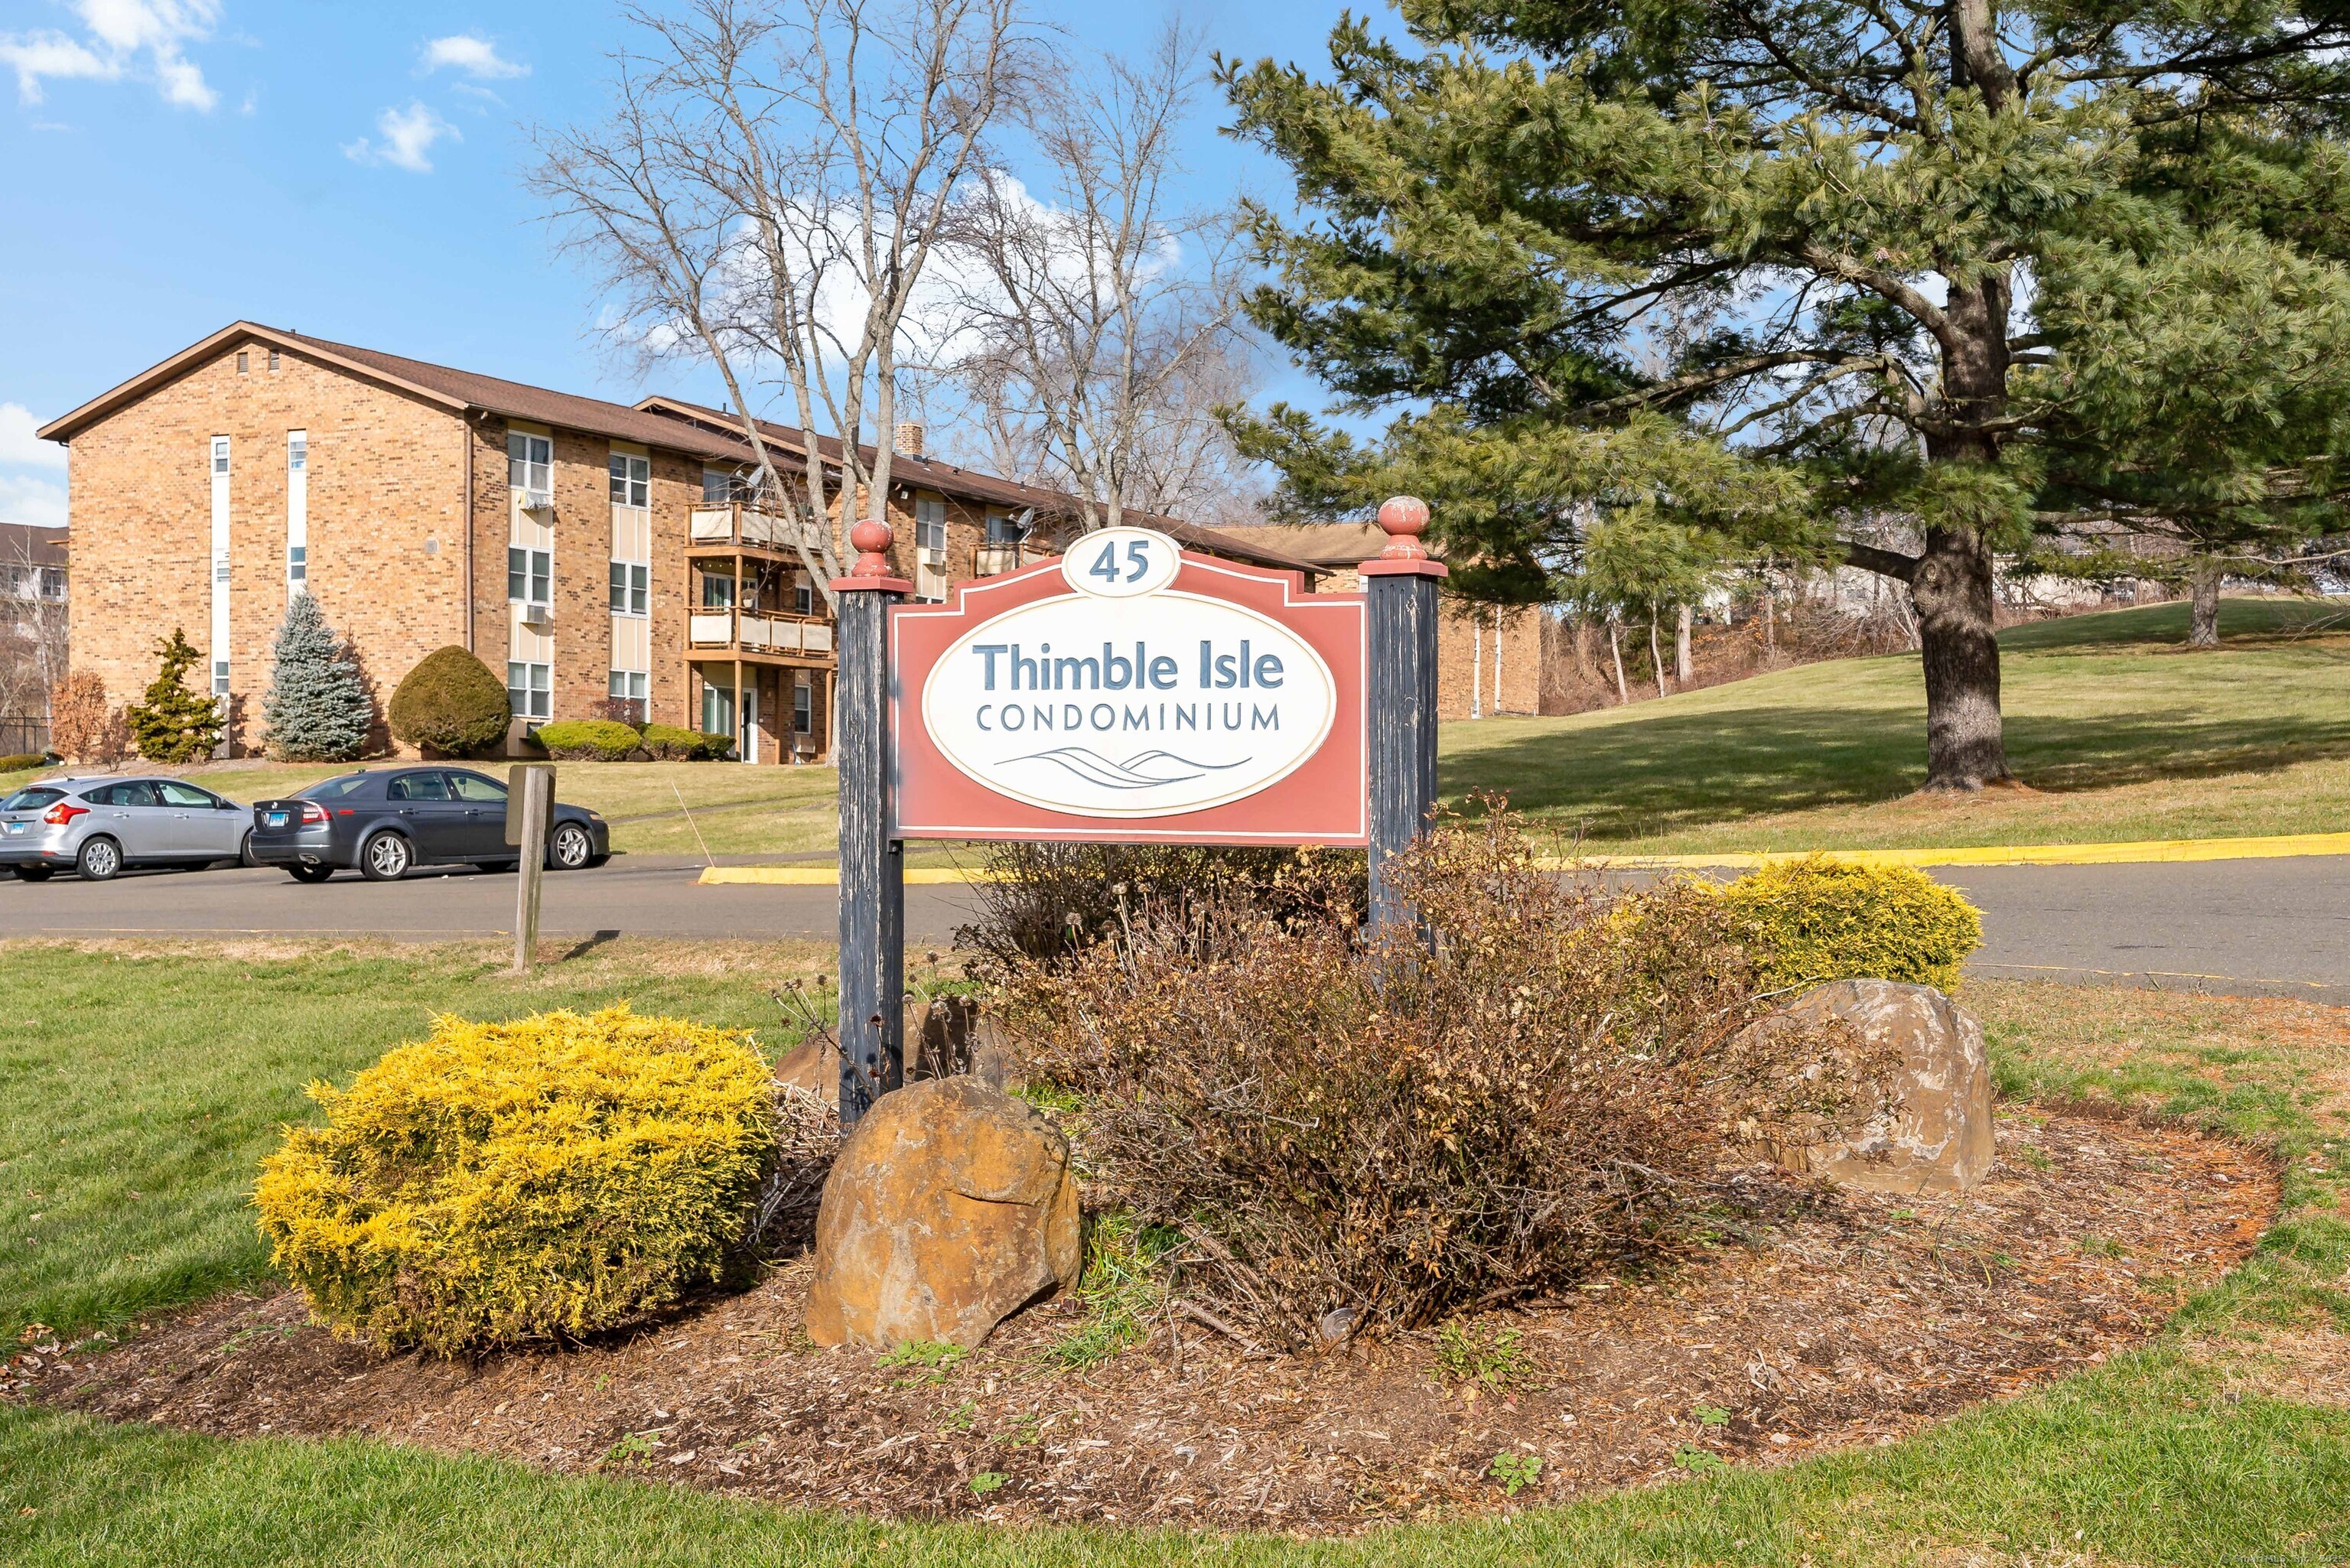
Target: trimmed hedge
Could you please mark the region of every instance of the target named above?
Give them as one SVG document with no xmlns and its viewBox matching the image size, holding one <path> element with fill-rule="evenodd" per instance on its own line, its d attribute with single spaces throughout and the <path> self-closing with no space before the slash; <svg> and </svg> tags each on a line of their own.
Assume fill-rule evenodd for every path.
<svg viewBox="0 0 2350 1568">
<path fill-rule="evenodd" d="M 638 731 L 626 723 L 607 720 L 558 721 L 539 726 L 535 738 L 556 760 L 624 761 L 639 748 Z"/>
<path fill-rule="evenodd" d="M 387 709 L 388 723 L 394 736 L 406 743 L 452 756 L 466 755 L 495 745 L 505 738 L 512 718 L 508 692 L 499 679 L 480 659 L 460 646 L 449 645 L 424 657 L 400 680 Z"/>
<path fill-rule="evenodd" d="M 0 756 L 0 774 L 33 769 L 44 766 L 49 760 L 44 753 L 19 753 Z"/>
<path fill-rule="evenodd" d="M 1721 896 L 1766 989 L 1780 990 L 1847 978 L 1873 978 L 1932 985 L 1946 992 L 1957 988 L 1965 959 L 1982 944 L 1980 913 L 1962 897 L 1911 867 L 1859 866 L 1815 855 L 1804 860 L 1769 865 L 1727 885 Z"/>
<path fill-rule="evenodd" d="M 637 1018 L 624 1003 L 588 1016 L 564 1011 L 494 1024 L 440 1016 L 427 1040 L 392 1050 L 340 1092 L 321 1082 L 308 1091 L 326 1110 L 326 1126 L 290 1128 L 280 1149 L 264 1161 L 254 1200 L 274 1264 L 300 1290 L 321 1322 L 389 1349 L 415 1345 L 446 1356 L 533 1341 L 570 1339 L 635 1321 L 722 1274 L 743 1236 L 775 1136 L 771 1072 L 746 1035 L 667 1018 Z"/>
<path fill-rule="evenodd" d="M 727 735 L 702 732 L 674 726 L 654 723 L 646 725 L 641 733 L 640 743 L 649 755 L 657 760 L 674 761 L 695 760 L 720 760 L 732 755 L 734 746 L 733 739 Z"/>
</svg>

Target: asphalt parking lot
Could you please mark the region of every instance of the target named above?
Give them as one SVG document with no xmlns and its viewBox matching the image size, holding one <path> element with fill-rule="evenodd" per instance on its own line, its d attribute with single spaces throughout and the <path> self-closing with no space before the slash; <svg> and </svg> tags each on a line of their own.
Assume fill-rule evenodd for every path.
<svg viewBox="0 0 2350 1568">
<path fill-rule="evenodd" d="M 1949 867 L 1934 874 L 1963 890 L 1985 911 L 1987 944 L 1971 967 L 1987 975 L 2293 996 L 2350 1004 L 2350 857 L 2315 857 L 2090 867 Z M 398 883 L 369 883 L 348 872 L 323 885 L 297 886 L 276 869 L 131 873 L 109 883 L 0 881 L 0 937 L 331 935 L 432 941 L 511 934 L 516 897 L 514 877 L 471 871 L 419 874 Z M 699 886 L 700 860 L 624 856 L 598 869 L 546 875 L 541 932 L 577 939 L 606 934 L 711 940 L 834 939 L 837 896 L 832 887 Z M 911 886 L 906 890 L 908 941 L 945 945 L 972 911 L 972 894 L 962 886 Z"/>
</svg>

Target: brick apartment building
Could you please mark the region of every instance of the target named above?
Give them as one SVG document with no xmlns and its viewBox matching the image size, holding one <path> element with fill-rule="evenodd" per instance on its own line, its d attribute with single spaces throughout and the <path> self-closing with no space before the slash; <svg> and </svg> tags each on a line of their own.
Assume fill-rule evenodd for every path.
<svg viewBox="0 0 2350 1568">
<path fill-rule="evenodd" d="M 70 448 L 69 506 L 82 572 L 69 609 L 72 667 L 99 673 L 120 703 L 152 679 L 156 641 L 180 627 L 206 656 L 213 691 L 226 703 L 232 755 L 256 748 L 273 639 L 292 595 L 309 593 L 356 650 L 381 708 L 402 676 L 428 652 L 456 643 L 505 674 L 515 717 L 511 748 L 540 722 L 597 715 L 617 700 L 653 721 L 734 735 L 745 762 L 809 761 L 830 751 L 833 626 L 793 544 L 792 525 L 741 501 L 753 452 L 724 412 L 663 397 L 628 407 L 237 321 L 55 421 L 38 432 Z M 922 458 L 918 427 L 902 427 L 889 504 L 895 566 L 922 597 L 1040 558 L 1040 521 L 1067 512 L 1067 498 Z M 1274 548 L 1157 519 L 1194 547 L 1314 576 L 1317 569 Z M 762 437 L 791 457 L 802 455 L 797 432 L 769 426 Z"/>
</svg>

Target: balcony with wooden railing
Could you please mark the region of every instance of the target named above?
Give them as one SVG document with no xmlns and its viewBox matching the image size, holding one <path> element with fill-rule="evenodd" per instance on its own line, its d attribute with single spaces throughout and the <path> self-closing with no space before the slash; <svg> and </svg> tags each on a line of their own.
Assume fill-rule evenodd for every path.
<svg viewBox="0 0 2350 1568">
<path fill-rule="evenodd" d="M 763 549 L 795 555 L 804 543 L 811 551 L 820 551 L 827 542 L 823 530 L 800 519 L 777 516 L 743 503 L 706 504 L 691 509 L 689 547 L 695 550 L 731 549 Z"/>
<path fill-rule="evenodd" d="M 1026 543 L 980 544 L 973 550 L 972 576 L 984 577 L 1009 573 L 1054 558 L 1056 552 Z"/>
<path fill-rule="evenodd" d="M 833 623 L 820 617 L 792 613 L 702 607 L 689 616 L 689 646 L 695 654 L 783 658 L 788 659 L 829 659 L 834 650 Z"/>
</svg>

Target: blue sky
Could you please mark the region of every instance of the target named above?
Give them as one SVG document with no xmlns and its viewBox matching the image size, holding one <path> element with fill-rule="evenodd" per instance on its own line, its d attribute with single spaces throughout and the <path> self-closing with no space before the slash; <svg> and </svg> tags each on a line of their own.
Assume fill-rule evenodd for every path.
<svg viewBox="0 0 2350 1568">
<path fill-rule="evenodd" d="M 519 180 L 525 126 L 590 117 L 601 99 L 606 55 L 624 35 L 613 7 L 546 0 L 0 0 L 0 166 L 10 171 L 10 213 L 0 244 L 0 521 L 62 522 L 66 472 L 61 451 L 30 440 L 31 429 L 234 319 L 247 318 L 527 381 L 629 401 L 645 390 L 590 341 L 593 289 L 553 248 Z M 1225 55 L 1318 63 L 1338 5 L 1319 0 L 1203 0 L 1180 9 Z M 1276 199 L 1287 189 L 1277 165 L 1215 133 L 1221 102 L 1204 94 L 1186 153 L 1192 200 L 1214 203 L 1244 188 Z M 1160 5 L 1035 0 L 1036 15 L 1077 47 L 1140 52 L 1171 15 Z M 716 400 L 715 387 L 671 374 L 660 384 Z M 1313 393 L 1282 376 L 1281 395 Z"/>
</svg>

